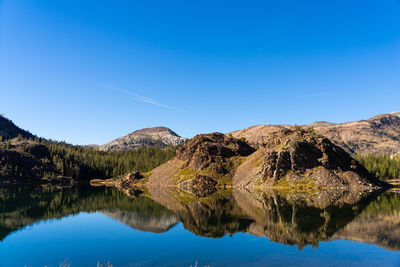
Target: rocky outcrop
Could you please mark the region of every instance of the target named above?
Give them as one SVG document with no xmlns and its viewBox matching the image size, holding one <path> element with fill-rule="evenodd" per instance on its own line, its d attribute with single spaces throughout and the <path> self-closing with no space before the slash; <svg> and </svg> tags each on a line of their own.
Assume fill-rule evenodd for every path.
<svg viewBox="0 0 400 267">
<path fill-rule="evenodd" d="M 97 146 L 92 146 L 92 149 L 96 149 L 102 151 L 119 151 L 132 149 L 140 147 L 155 146 L 164 147 L 170 145 L 178 145 L 184 143 L 187 139 L 181 137 L 174 132 L 170 129 L 165 127 L 155 127 L 151 128 L 145 128 L 131 133 L 127 135 L 110 142 L 103 145 Z"/>
<path fill-rule="evenodd" d="M 253 153 L 255 150 L 242 140 L 230 137 L 220 133 L 212 133 L 210 134 L 204 134 L 198 135 L 192 139 L 184 146 L 178 150 L 176 158 L 185 162 L 184 167 L 190 167 L 195 170 L 202 170 L 211 166 L 217 172 L 225 173 L 229 171 L 220 165 L 227 162 L 227 159 L 236 156 L 247 156 Z"/>
<path fill-rule="evenodd" d="M 313 127 L 317 133 L 324 135 L 334 143 L 350 153 L 364 154 L 368 154 L 372 153 L 390 155 L 400 152 L 400 118 L 397 112 L 390 114 L 384 114 L 365 120 L 337 124 L 326 122 L 316 122 L 310 125 L 303 126 L 304 128 Z M 232 132 L 232 135 L 237 138 L 245 138 L 251 144 L 255 146 L 262 145 L 269 134 L 283 129 L 294 129 L 296 126 L 286 125 L 259 125 Z"/>
<path fill-rule="evenodd" d="M 173 159 L 151 171 L 146 186 L 176 186 L 182 189 L 191 191 L 198 195 L 206 195 L 214 190 L 213 187 L 219 188 L 228 186 L 237 187 L 267 188 L 276 187 L 310 189 L 333 188 L 356 188 L 363 190 L 388 186 L 388 185 L 373 177 L 354 159 L 345 151 L 331 142 L 326 138 L 310 130 L 306 131 L 301 129 L 294 131 L 284 128 L 280 128 L 265 137 L 263 144 L 257 151 L 248 145 L 245 141 L 218 133 L 198 135 L 181 147 Z M 196 190 L 188 190 L 192 187 Z"/>
<path fill-rule="evenodd" d="M 152 186 L 176 186 L 186 187 L 190 183 L 195 184 L 200 188 L 205 187 L 209 188 L 211 183 L 210 179 L 214 180 L 216 184 L 222 186 L 230 181 L 236 168 L 241 162 L 242 159 L 256 151 L 244 141 L 218 133 L 198 135 L 186 143 L 178 150 L 176 155 L 173 159 L 151 171 L 147 185 Z M 197 177 L 202 177 L 189 183 L 187 182 Z M 204 176 L 208 177 L 205 180 Z"/>
<path fill-rule="evenodd" d="M 381 187 L 386 185 L 372 176 L 354 159 L 345 151 L 341 148 L 335 145 L 326 138 L 315 133 L 302 130 L 293 131 L 285 129 L 280 131 L 271 133 L 264 141 L 263 146 L 250 156 L 247 159 L 243 164 L 238 167 L 232 181 L 233 186 L 248 187 L 296 187 L 313 188 L 332 187 L 336 188 L 347 187 Z"/>
</svg>

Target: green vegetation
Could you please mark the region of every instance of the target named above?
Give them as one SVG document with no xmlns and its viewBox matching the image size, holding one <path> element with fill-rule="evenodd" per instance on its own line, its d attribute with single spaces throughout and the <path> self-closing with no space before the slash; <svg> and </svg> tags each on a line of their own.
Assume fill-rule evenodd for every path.
<svg viewBox="0 0 400 267">
<path fill-rule="evenodd" d="M 363 211 L 362 216 L 365 217 L 390 216 L 388 215 L 399 215 L 400 213 L 400 197 L 398 194 L 394 193 L 385 193 L 380 195 L 379 195 L 376 200 L 369 204 L 367 208 Z"/>
<path fill-rule="evenodd" d="M 385 155 L 380 155 L 370 154 L 368 155 L 355 155 L 354 158 L 360 162 L 369 172 L 373 174 L 377 177 L 384 180 L 387 179 L 400 179 L 400 161 L 395 159 L 391 159 L 390 157 Z"/>
<path fill-rule="evenodd" d="M 135 171 L 143 172 L 147 172 L 169 160 L 175 153 L 176 147 L 172 146 L 161 148 L 155 146 L 139 148 L 131 150 L 115 152 L 107 152 L 88 149 L 78 146 L 74 146 L 61 142 L 43 140 L 39 141 L 46 146 L 50 153 L 50 159 L 55 165 L 58 171 L 63 175 L 78 178 L 109 178 Z"/>
<path fill-rule="evenodd" d="M 0 156 L 0 176 L 10 177 L 14 180 L 20 178 L 41 178 L 52 179 L 60 175 L 70 177 L 77 181 L 81 181 L 99 178 L 104 179 L 118 176 L 132 171 L 147 172 L 169 160 L 175 153 L 176 147 L 172 146 L 161 148 L 156 146 L 139 148 L 131 150 L 115 152 L 107 152 L 71 145 L 64 142 L 59 142 L 37 138 L 29 141 L 19 136 L 12 143 L 10 139 L 0 142 L 0 152 L 4 151 Z M 39 145 L 45 145 L 44 149 L 33 149 Z M 33 159 L 26 158 L 25 154 L 29 154 Z M 31 165 L 32 160 L 35 160 L 35 166 Z M 43 171 L 38 171 L 41 167 Z"/>
</svg>

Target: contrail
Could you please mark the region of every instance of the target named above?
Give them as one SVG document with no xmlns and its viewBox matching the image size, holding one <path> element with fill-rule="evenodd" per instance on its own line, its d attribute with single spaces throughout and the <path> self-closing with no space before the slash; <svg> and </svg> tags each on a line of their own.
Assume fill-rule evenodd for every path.
<svg viewBox="0 0 400 267">
<path fill-rule="evenodd" d="M 97 83 L 97 85 L 98 85 L 105 88 L 111 89 L 130 95 L 135 97 L 140 101 L 155 105 L 163 108 L 177 111 L 182 112 L 184 112 L 184 110 L 170 106 L 162 104 L 153 99 L 137 94 L 121 88 L 109 85 L 102 83 Z"/>
</svg>

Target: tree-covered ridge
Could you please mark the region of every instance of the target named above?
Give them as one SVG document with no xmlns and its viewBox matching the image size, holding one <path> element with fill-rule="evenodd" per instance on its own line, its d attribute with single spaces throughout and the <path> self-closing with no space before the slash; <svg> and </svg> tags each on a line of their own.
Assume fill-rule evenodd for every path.
<svg viewBox="0 0 400 267">
<path fill-rule="evenodd" d="M 136 171 L 145 172 L 150 170 L 165 162 L 175 154 L 176 147 L 170 146 L 164 148 L 154 147 L 145 147 L 126 151 L 114 152 L 109 152 L 99 151 L 72 145 L 66 143 L 36 138 L 32 140 L 25 139 L 20 136 L 11 140 L 0 141 L 0 178 L 2 177 L 4 182 L 8 178 L 11 182 L 22 179 L 28 179 L 32 181 L 40 181 L 41 178 L 51 179 L 60 176 L 64 176 L 71 177 L 75 180 L 80 181 L 89 180 L 95 178 L 107 178 L 114 177 L 129 172 Z"/>
<path fill-rule="evenodd" d="M 111 152 L 106 152 L 83 148 L 79 146 L 74 146 L 61 142 L 50 141 L 42 140 L 41 143 L 45 145 L 49 150 L 52 160 L 62 175 L 83 179 L 89 176 L 93 178 L 105 178 L 114 177 L 125 173 L 134 171 L 147 172 L 167 161 L 175 154 L 176 147 L 170 146 L 164 148 L 160 148 L 156 146 L 150 147 L 143 147 L 125 151 Z"/>
<path fill-rule="evenodd" d="M 19 135 L 22 137 L 30 139 L 34 138 L 34 135 L 27 131 L 22 129 L 17 126 L 9 119 L 4 116 L 5 115 L 0 114 L 0 139 L 1 139 L 5 140 L 14 138 L 18 136 Z"/>
<path fill-rule="evenodd" d="M 383 180 L 390 179 L 396 179 L 400 178 L 400 161 L 396 159 L 392 159 L 390 156 L 382 155 L 368 154 L 370 155 L 356 155 L 354 156 L 369 172 L 373 174 L 378 178 Z"/>
</svg>

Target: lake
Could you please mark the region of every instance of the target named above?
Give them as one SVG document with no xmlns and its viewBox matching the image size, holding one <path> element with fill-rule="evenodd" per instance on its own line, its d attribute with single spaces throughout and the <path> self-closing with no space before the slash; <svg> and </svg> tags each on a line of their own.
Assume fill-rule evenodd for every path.
<svg viewBox="0 0 400 267">
<path fill-rule="evenodd" d="M 209 196 L 197 196 L 171 188 L 155 188 L 142 193 L 140 197 L 131 197 L 113 188 L 83 186 L 63 189 L 51 187 L 33 187 L 0 188 L 0 266 L 108 266 L 189 266 L 343 266 L 400 266 L 400 194 L 394 191 L 380 192 L 353 192 L 333 191 L 311 192 L 251 192 L 244 190 L 237 190 L 215 193 Z"/>
</svg>

